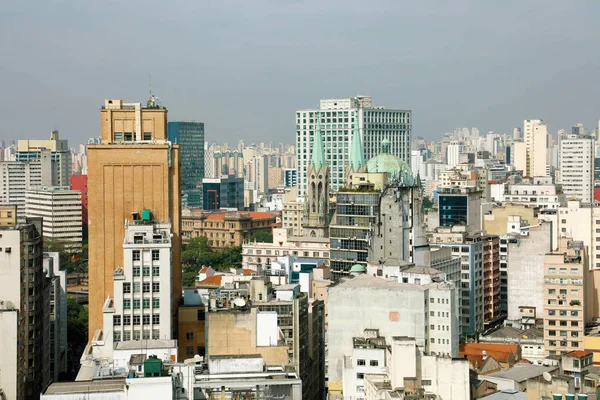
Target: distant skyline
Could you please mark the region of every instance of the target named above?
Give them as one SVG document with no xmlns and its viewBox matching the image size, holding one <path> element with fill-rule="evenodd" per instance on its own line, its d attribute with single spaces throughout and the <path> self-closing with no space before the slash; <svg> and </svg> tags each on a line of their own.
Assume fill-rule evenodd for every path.
<svg viewBox="0 0 600 400">
<path fill-rule="evenodd" d="M 371 94 L 375 105 L 413 110 L 413 136 L 436 141 L 456 127 L 477 127 L 482 134 L 491 130 L 502 133 L 521 126 L 524 119 L 544 119 L 553 133 L 581 122 L 590 130 L 598 126 L 600 108 L 596 93 L 600 80 L 600 36 L 594 31 L 600 10 L 600 2 L 551 2 L 539 0 L 523 2 L 459 1 L 446 3 L 400 2 L 396 0 L 312 2 L 266 0 L 214 2 L 185 1 L 77 2 L 39 0 L 30 2 L 3 2 L 0 9 L 0 139 L 45 138 L 56 128 L 73 146 L 99 134 L 99 110 L 105 98 L 119 98 L 129 102 L 146 102 L 148 95 L 148 76 L 152 75 L 152 89 L 169 111 L 169 120 L 192 120 L 205 122 L 207 142 L 295 142 L 294 111 L 318 106 L 319 99 Z"/>
</svg>

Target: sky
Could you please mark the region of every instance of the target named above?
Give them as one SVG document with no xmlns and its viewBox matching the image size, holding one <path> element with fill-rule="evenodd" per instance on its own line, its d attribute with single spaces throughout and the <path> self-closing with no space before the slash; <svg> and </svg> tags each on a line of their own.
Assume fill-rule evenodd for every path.
<svg viewBox="0 0 600 400">
<path fill-rule="evenodd" d="M 436 141 L 456 127 L 478 127 L 481 132 L 509 132 L 526 119 L 544 119 L 552 133 L 580 122 L 591 128 L 598 126 L 600 110 L 597 92 L 600 81 L 600 37 L 597 30 L 600 1 L 517 0 L 426 1 L 376 0 L 372 1 L 226 0 L 126 0 L 77 0 L 0 1 L 0 140 L 46 138 L 55 128 L 74 145 L 99 135 L 99 109 L 106 98 L 146 103 L 151 75 L 152 89 L 169 111 L 168 120 L 189 120 L 205 122 L 205 140 L 234 143 L 267 141 L 293 143 L 295 136 L 294 110 L 318 107 L 319 99 L 371 95 L 375 105 L 413 111 L 413 135 Z"/>
</svg>

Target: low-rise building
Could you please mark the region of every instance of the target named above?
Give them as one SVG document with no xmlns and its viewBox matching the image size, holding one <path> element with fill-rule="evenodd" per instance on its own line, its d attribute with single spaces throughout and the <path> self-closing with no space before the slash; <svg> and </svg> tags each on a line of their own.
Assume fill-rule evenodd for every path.
<svg viewBox="0 0 600 400">
<path fill-rule="evenodd" d="M 526 330 L 522 330 L 509 326 L 503 326 L 483 336 L 480 336 L 479 341 L 483 343 L 504 344 L 519 344 L 521 351 L 521 357 L 532 362 L 542 362 L 545 357 L 543 331 L 534 327 Z"/>
<path fill-rule="evenodd" d="M 183 243 L 187 243 L 193 238 L 204 236 L 208 239 L 210 246 L 215 249 L 222 249 L 226 247 L 239 246 L 246 241 L 250 240 L 253 234 L 259 232 L 265 232 L 271 234 L 276 221 L 275 215 L 265 212 L 225 211 L 220 210 L 212 211 L 206 211 L 187 208 L 182 209 L 182 239 Z"/>
<path fill-rule="evenodd" d="M 324 264 L 328 265 L 330 256 L 330 243 L 328 238 L 304 237 L 293 236 L 292 231 L 288 228 L 277 228 L 273 230 L 273 243 L 244 242 L 242 253 L 242 267 L 257 270 L 261 268 L 267 268 L 277 257 L 290 255 L 301 257 L 307 257 L 323 259 Z"/>
</svg>

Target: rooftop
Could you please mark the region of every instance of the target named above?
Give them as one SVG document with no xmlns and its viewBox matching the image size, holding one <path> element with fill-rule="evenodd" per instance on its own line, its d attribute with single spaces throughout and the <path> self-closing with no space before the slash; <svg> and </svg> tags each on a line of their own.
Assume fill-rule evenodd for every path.
<svg viewBox="0 0 600 400">
<path fill-rule="evenodd" d="M 574 350 L 576 351 L 572 351 L 566 354 L 565 355 L 565 356 L 572 357 L 583 357 L 588 355 L 592 355 L 593 353 L 590 351 Z"/>
<path fill-rule="evenodd" d="M 504 391 L 497 392 L 487 396 L 481 397 L 480 400 L 527 400 L 527 393 L 514 390 L 502 390 Z"/>
<path fill-rule="evenodd" d="M 503 363 L 509 363 L 511 354 L 513 354 L 516 360 L 518 352 L 519 344 L 505 344 L 483 343 L 466 343 L 459 346 L 459 356 L 462 358 L 467 358 L 472 365 L 476 367 L 482 366 L 486 357 L 492 357 L 497 361 Z"/>
<path fill-rule="evenodd" d="M 443 283 L 433 283 L 426 285 L 418 285 L 414 284 L 389 281 L 364 274 L 351 278 L 344 278 L 339 281 L 337 285 L 332 286 L 332 288 L 336 287 L 351 288 L 362 288 L 379 289 L 392 290 L 403 289 L 419 291 L 424 291 L 429 288 L 436 287 L 440 288 L 443 287 L 448 287 Z"/>
<path fill-rule="evenodd" d="M 149 349 L 168 348 L 172 348 L 177 347 L 177 340 L 171 340 L 153 339 L 151 340 L 139 340 L 123 341 L 115 343 L 115 350 L 126 350 Z"/>
<path fill-rule="evenodd" d="M 508 370 L 498 371 L 487 375 L 479 376 L 485 379 L 486 376 L 505 379 L 512 380 L 519 383 L 535 377 L 540 376 L 545 372 L 550 372 L 559 368 L 556 366 L 542 366 L 530 364 L 517 364 Z"/>
<path fill-rule="evenodd" d="M 44 393 L 46 395 L 55 395 L 77 393 L 85 392 L 86 393 L 92 393 L 113 392 L 124 391 L 125 387 L 125 379 L 121 378 L 117 379 L 113 379 L 94 381 L 86 381 L 64 382 L 53 383 L 48 387 Z"/>
</svg>

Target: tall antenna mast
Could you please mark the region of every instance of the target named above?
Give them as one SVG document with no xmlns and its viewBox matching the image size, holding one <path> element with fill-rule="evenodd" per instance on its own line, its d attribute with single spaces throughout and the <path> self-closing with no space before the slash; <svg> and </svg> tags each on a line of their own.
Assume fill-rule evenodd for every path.
<svg viewBox="0 0 600 400">
<path fill-rule="evenodd" d="M 149 74 L 149 93 L 150 97 L 152 97 L 152 93 L 151 78 L 151 74 Z"/>
</svg>

